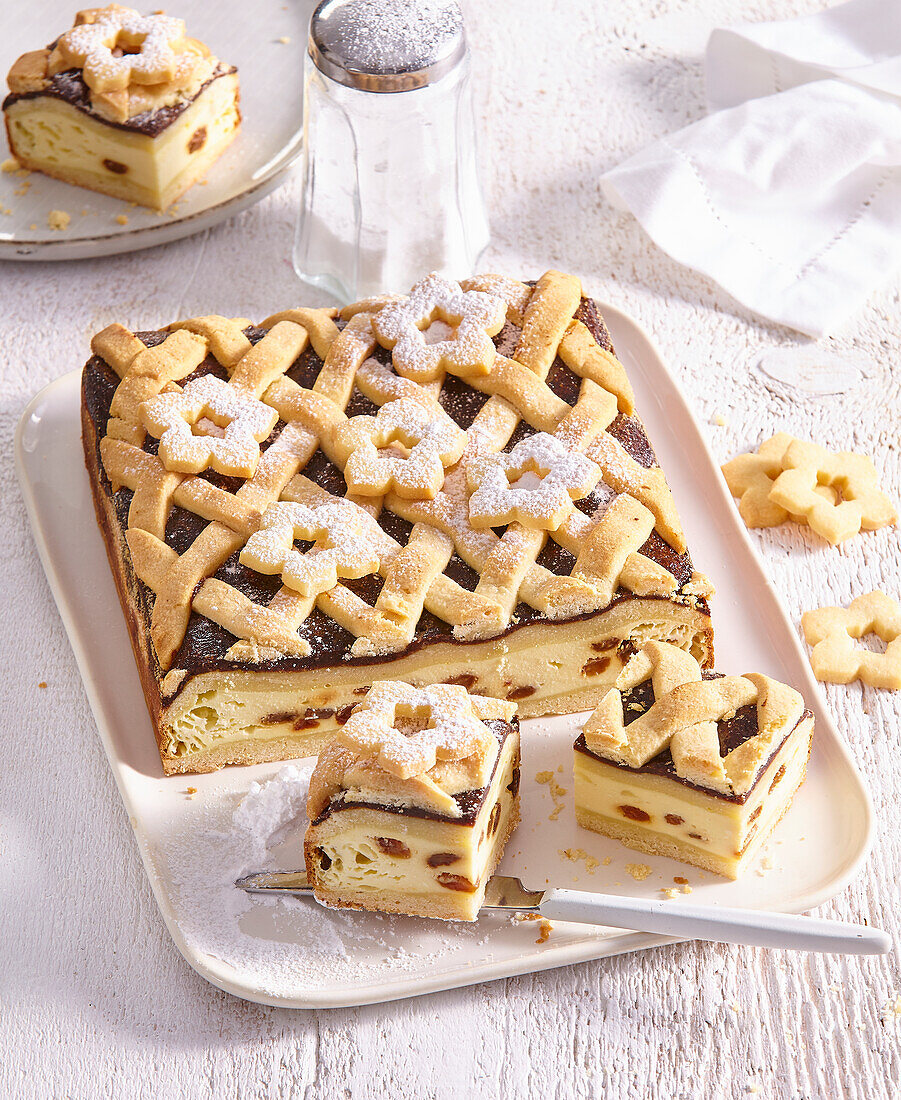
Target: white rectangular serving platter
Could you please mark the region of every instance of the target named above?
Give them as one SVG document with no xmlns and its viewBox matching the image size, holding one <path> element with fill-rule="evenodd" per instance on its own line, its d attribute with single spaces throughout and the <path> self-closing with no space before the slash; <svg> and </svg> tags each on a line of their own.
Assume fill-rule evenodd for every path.
<svg viewBox="0 0 901 1100">
<path fill-rule="evenodd" d="M 546 942 L 537 943 L 537 924 L 490 916 L 471 926 L 367 914 L 335 914 L 304 900 L 248 898 L 229 887 L 237 873 L 257 869 L 260 852 L 235 850 L 234 811 L 252 784 L 278 774 L 284 764 L 228 768 L 212 775 L 164 777 L 101 537 L 96 527 L 79 435 L 79 372 L 74 370 L 35 396 L 22 417 L 16 440 L 17 467 L 38 550 L 73 648 L 107 755 L 135 832 L 151 885 L 167 928 L 187 961 L 209 982 L 241 998 L 279 1006 L 313 1008 L 375 1003 L 640 949 L 671 941 L 651 935 L 557 923 Z M 712 601 L 718 670 L 734 673 L 761 670 L 800 688 L 817 719 L 808 779 L 765 851 L 761 868 L 735 883 L 660 857 L 649 857 L 577 827 L 572 808 L 571 743 L 580 724 L 579 715 L 523 722 L 522 825 L 509 843 L 500 871 L 518 875 L 533 889 L 548 884 L 656 897 L 679 876 L 689 881 L 694 902 L 799 912 L 812 908 L 839 892 L 861 865 L 872 841 L 872 806 L 862 781 L 819 695 L 806 656 L 744 529 L 694 418 L 649 337 L 628 317 L 609 305 L 602 310 L 636 393 L 637 406 L 675 495 L 696 567 L 710 575 L 718 591 Z M 302 864 L 297 832 L 275 836 L 268 865 L 286 868 Z M 549 787 L 534 778 L 547 769 L 567 792 L 557 816 Z M 599 861 L 593 871 L 561 854 L 578 848 Z"/>
</svg>

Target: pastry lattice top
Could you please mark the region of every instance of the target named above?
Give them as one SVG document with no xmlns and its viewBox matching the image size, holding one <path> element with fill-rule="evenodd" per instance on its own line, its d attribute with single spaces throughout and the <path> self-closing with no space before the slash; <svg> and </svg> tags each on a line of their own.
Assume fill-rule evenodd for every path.
<svg viewBox="0 0 901 1100">
<path fill-rule="evenodd" d="M 676 777 L 727 795 L 744 795 L 753 786 L 760 769 L 803 717 L 804 698 L 793 688 L 760 674 L 706 678 L 694 656 L 671 644 L 650 641 L 629 660 L 582 730 L 586 746 L 594 754 L 628 767 L 639 768 L 668 749 Z M 721 744 L 718 723 L 733 719 L 741 708 L 756 706 L 756 719 L 752 734 L 733 745 Z M 654 698 L 646 709 L 630 699 L 630 691 L 649 682 Z"/>
<path fill-rule="evenodd" d="M 517 708 L 511 703 L 468 693 L 462 686 L 441 684 L 421 689 L 399 681 L 376 681 L 339 732 L 322 751 L 311 779 L 307 809 L 310 820 L 315 821 L 338 794 L 349 800 L 382 804 L 420 806 L 451 817 L 463 816 L 456 794 L 488 788 L 500 749 L 497 735 L 485 722 L 494 721 L 509 726 Z"/>
<path fill-rule="evenodd" d="M 203 42 L 186 36 L 185 22 L 158 12 L 147 15 L 115 3 L 104 7 L 84 9 L 76 14 L 73 27 L 59 36 L 50 48 L 25 53 L 13 65 L 7 77 L 10 93 L 23 94 L 43 90 L 56 75 L 75 71 L 80 74 L 95 113 L 119 123 L 194 95 L 220 64 Z"/>
<path fill-rule="evenodd" d="M 412 642 L 424 612 L 437 617 L 462 641 L 491 638 L 514 626 L 520 609 L 554 620 L 604 609 L 619 591 L 690 599 L 705 593 L 703 578 L 686 568 L 685 541 L 664 475 L 652 458 L 639 462 L 609 429 L 621 420 L 643 439 L 625 369 L 578 316 L 586 316 L 579 280 L 552 270 L 533 286 L 497 276 L 478 277 L 458 285 L 430 275 L 407 296 L 365 300 L 341 310 L 293 309 L 274 315 L 255 330 L 246 319 L 208 316 L 177 323 L 156 344 L 114 324 L 95 336 L 91 348 L 118 376 L 99 453 L 113 491 L 131 490 L 126 536 L 136 576 L 154 593 L 150 635 L 163 672 L 174 666 L 193 612 L 235 637 L 224 658 L 240 662 L 306 658 L 316 651 L 315 615 L 324 615 L 353 636 L 349 658 L 400 652 Z M 273 585 L 269 599 L 251 598 L 229 579 L 241 571 Z M 191 538 L 176 538 L 171 520 L 190 513 Z M 551 372 L 565 379 L 569 402 L 547 381 Z M 379 583 L 374 601 L 359 594 L 366 577 Z M 471 589 L 453 579 L 463 569 L 476 581 Z M 681 580 L 660 561 L 681 562 Z M 652 542 L 666 553 L 645 554 Z"/>
</svg>

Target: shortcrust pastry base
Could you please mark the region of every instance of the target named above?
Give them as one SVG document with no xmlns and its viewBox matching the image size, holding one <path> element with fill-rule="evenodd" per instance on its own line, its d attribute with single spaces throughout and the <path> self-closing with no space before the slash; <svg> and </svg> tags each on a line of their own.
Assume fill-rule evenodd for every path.
<svg viewBox="0 0 901 1100">
<path fill-rule="evenodd" d="M 784 815 L 806 774 L 813 728 L 813 717 L 804 717 L 769 762 L 744 803 L 736 803 L 668 778 L 612 765 L 576 750 L 574 768 L 576 817 L 579 825 L 622 842 L 628 847 L 654 855 L 664 855 L 735 880 L 749 866 L 772 831 Z M 648 821 L 634 820 L 638 813 L 647 815 Z M 682 821 L 668 824 L 666 814 Z"/>
</svg>

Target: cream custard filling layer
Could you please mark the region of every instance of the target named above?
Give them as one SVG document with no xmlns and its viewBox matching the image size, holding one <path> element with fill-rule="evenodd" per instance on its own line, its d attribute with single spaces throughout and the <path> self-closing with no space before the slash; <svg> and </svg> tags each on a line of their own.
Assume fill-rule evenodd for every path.
<svg viewBox="0 0 901 1100">
<path fill-rule="evenodd" d="M 16 100 L 5 110 L 12 152 L 23 166 L 81 186 L 158 209 L 168 206 L 206 171 L 236 135 L 240 120 L 237 101 L 238 77 L 234 72 L 215 78 L 173 122 L 155 136 L 121 128 L 89 115 L 65 101 L 49 95 Z"/>
<path fill-rule="evenodd" d="M 358 908 L 467 921 L 475 920 L 483 902 L 487 881 L 499 861 L 504 846 L 519 819 L 518 798 L 519 734 L 514 730 L 505 738 L 490 785 L 472 822 L 396 813 L 374 804 L 333 810 L 320 823 L 309 826 L 305 847 L 307 867 L 318 901 L 339 908 Z M 347 792 L 346 799 L 353 800 L 353 792 Z"/>
<path fill-rule="evenodd" d="M 772 758 L 743 803 L 733 802 L 666 777 L 615 766 L 580 751 L 575 751 L 574 772 L 576 815 L 580 825 L 615 838 L 642 851 L 671 856 L 735 878 L 751 860 L 786 810 L 805 775 L 813 726 L 812 718 L 803 718 Z"/>
<path fill-rule="evenodd" d="M 709 616 L 692 605 L 644 598 L 617 605 L 602 614 L 571 622 L 528 624 L 503 637 L 478 643 L 435 643 L 398 658 L 361 665 L 297 671 L 205 672 L 180 682 L 177 696 L 162 710 L 161 725 L 166 737 L 164 763 L 167 772 L 196 771 L 218 767 L 231 748 L 243 742 L 272 747 L 274 760 L 287 749 L 301 756 L 315 751 L 340 724 L 374 679 L 401 679 L 419 687 L 442 682 L 464 685 L 470 692 L 515 701 L 521 717 L 577 712 L 591 708 L 622 669 L 623 656 L 617 647 L 624 638 L 637 648 L 652 636 L 690 649 L 701 662 L 713 663 Z"/>
</svg>

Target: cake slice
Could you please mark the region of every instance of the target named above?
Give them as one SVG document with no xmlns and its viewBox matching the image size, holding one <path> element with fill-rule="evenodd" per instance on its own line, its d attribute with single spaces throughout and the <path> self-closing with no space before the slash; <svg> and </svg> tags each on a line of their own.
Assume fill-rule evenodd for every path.
<svg viewBox="0 0 901 1100">
<path fill-rule="evenodd" d="M 469 694 L 461 687 L 442 684 L 421 690 L 397 681 L 377 681 L 338 734 L 322 751 L 312 776 L 307 809 L 310 820 L 304 843 L 306 868 L 317 899 L 330 907 L 372 910 L 474 922 L 484 899 L 486 885 L 519 818 L 519 733 L 514 704 Z"/>
<path fill-rule="evenodd" d="M 24 54 L 15 61 L 8 75 L 9 94 L 3 104 L 10 151 L 22 167 L 83 187 L 156 209 L 164 209 L 201 178 L 234 138 L 240 125 L 238 71 L 215 58 L 201 41 L 186 37 L 184 21 L 157 13 L 143 17 L 136 10 L 114 5 L 78 12 L 73 28 L 59 37 L 50 47 Z"/>
<path fill-rule="evenodd" d="M 625 665 L 576 740 L 574 768 L 576 815 L 579 824 L 641 851 L 668 856 L 735 879 L 742 873 L 788 808 L 806 773 L 814 721 L 799 692 L 764 675 L 724 676 L 703 670 L 689 653 L 666 643 L 650 642 Z"/>
</svg>

